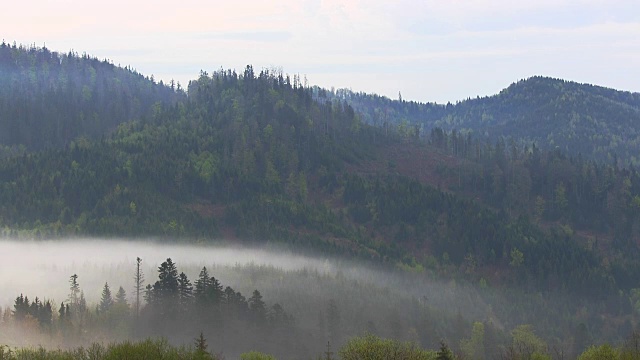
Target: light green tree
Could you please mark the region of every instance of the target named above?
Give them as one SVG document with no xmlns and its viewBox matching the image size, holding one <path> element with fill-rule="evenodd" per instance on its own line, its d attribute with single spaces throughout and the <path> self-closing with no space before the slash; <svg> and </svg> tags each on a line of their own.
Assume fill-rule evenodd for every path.
<svg viewBox="0 0 640 360">
<path fill-rule="evenodd" d="M 465 339 L 461 340 L 460 349 L 461 349 L 465 359 L 476 360 L 483 360 L 485 352 L 484 345 L 484 325 L 479 322 L 474 322 L 472 329 L 471 339 Z"/>
<path fill-rule="evenodd" d="M 578 358 L 578 360 L 613 360 L 620 359 L 620 353 L 615 349 L 608 344 L 604 344 L 600 346 L 591 346 L 581 354 Z"/>
</svg>

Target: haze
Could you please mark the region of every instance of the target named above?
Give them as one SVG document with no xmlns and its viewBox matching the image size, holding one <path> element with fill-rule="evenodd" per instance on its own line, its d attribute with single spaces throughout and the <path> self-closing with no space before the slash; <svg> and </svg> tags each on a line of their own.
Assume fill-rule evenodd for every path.
<svg viewBox="0 0 640 360">
<path fill-rule="evenodd" d="M 213 247 L 160 243 L 153 241 L 137 241 L 90 239 L 76 239 L 64 241 L 0 241 L 0 253 L 10 255 L 0 265 L 0 306 L 10 305 L 19 293 L 55 299 L 57 302 L 66 300 L 69 288 L 68 284 L 69 276 L 75 273 L 79 275 L 79 281 L 89 302 L 98 302 L 105 281 L 110 283 L 112 287 L 122 286 L 129 292 L 133 287 L 133 278 L 136 257 L 142 257 L 148 284 L 157 281 L 157 266 L 169 257 L 192 279 L 196 278 L 198 272 L 202 267 L 229 266 L 253 264 L 273 267 L 284 270 L 306 269 L 323 272 L 335 272 L 335 262 L 310 258 L 281 251 L 277 252 L 258 249 L 242 249 L 238 247 Z"/>
<path fill-rule="evenodd" d="M 349 87 L 356 91 L 372 92 L 396 98 L 400 91 L 404 99 L 443 102 L 493 94 L 515 81 L 535 75 L 549 76 L 632 91 L 640 90 L 635 79 L 640 78 L 640 18 L 635 1 L 575 1 L 571 0 L 526 2 L 516 1 L 367 1 L 282 1 L 277 3 L 257 1 L 233 2 L 186 0 L 179 3 L 162 0 L 151 3 L 116 0 L 105 2 L 56 1 L 37 0 L 4 4 L 0 20 L 5 41 L 43 46 L 62 51 L 70 49 L 109 59 L 123 66 L 130 65 L 146 75 L 154 74 L 156 80 L 179 80 L 184 86 L 202 70 L 211 72 L 221 67 L 241 69 L 248 63 L 257 68 L 276 66 L 288 73 L 306 75 L 310 83 L 326 87 Z"/>
</svg>

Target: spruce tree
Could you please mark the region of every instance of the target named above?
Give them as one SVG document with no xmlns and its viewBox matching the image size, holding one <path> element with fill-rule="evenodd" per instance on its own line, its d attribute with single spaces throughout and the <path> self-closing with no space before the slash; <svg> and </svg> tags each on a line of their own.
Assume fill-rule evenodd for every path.
<svg viewBox="0 0 640 360">
<path fill-rule="evenodd" d="M 121 286 L 120 286 L 116 295 L 115 300 L 115 304 L 122 306 L 124 306 L 128 308 L 129 305 L 126 298 L 126 293 L 123 287 Z"/>
<path fill-rule="evenodd" d="M 38 316 L 38 320 L 41 326 L 46 329 L 50 329 L 50 328 L 52 321 L 52 314 L 53 312 L 51 304 L 49 300 L 47 300 L 41 308 Z"/>
<path fill-rule="evenodd" d="M 248 301 L 249 305 L 250 314 L 252 319 L 255 323 L 260 324 L 264 323 L 266 316 L 266 307 L 264 301 L 262 300 L 262 296 L 258 290 L 254 290 L 254 291 L 251 297 Z"/>
<path fill-rule="evenodd" d="M 194 295 L 197 303 L 203 305 L 207 303 L 207 296 L 208 290 L 211 286 L 211 277 L 210 277 L 206 267 L 203 267 L 199 274 L 199 276 L 195 283 Z"/>
<path fill-rule="evenodd" d="M 70 278 L 69 282 L 70 284 L 70 292 L 68 297 L 68 301 L 72 306 L 73 307 L 77 307 L 79 304 L 79 300 L 80 290 L 78 280 L 78 276 L 77 274 L 73 274 Z"/>
<path fill-rule="evenodd" d="M 181 272 L 178 279 L 178 286 L 180 310 L 183 311 L 187 311 L 191 305 L 193 297 L 193 287 L 190 281 L 184 272 Z"/>
<path fill-rule="evenodd" d="M 440 343 L 440 348 L 436 354 L 436 359 L 439 360 L 454 360 L 454 356 L 452 352 L 447 345 L 442 339 Z"/>
<path fill-rule="evenodd" d="M 105 313 L 109 311 L 113 305 L 113 300 L 109 286 L 107 282 L 105 282 L 105 284 L 103 288 L 101 300 L 99 307 L 100 312 Z"/>
</svg>

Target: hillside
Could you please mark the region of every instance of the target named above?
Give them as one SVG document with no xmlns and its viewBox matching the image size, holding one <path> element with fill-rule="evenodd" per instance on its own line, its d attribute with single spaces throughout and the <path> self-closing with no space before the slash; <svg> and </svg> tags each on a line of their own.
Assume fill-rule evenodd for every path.
<svg viewBox="0 0 640 360">
<path fill-rule="evenodd" d="M 96 139 L 114 130 L 120 123 L 136 119 L 153 111 L 154 103 L 173 103 L 186 96 L 180 89 L 159 84 L 128 68 L 118 67 L 109 62 L 71 52 L 65 54 L 50 51 L 46 48 L 26 47 L 7 44 L 3 42 L 0 46 L 0 150 L 0 155 L 16 153 L 21 149 L 36 150 L 47 148 L 59 148 L 81 138 Z"/>
<path fill-rule="evenodd" d="M 434 128 L 427 134 L 407 123 L 394 126 L 387 120 L 377 127 L 364 122 L 368 115 L 320 90 L 303 87 L 297 78 L 247 66 L 241 74 L 228 69 L 202 74 L 188 84 L 188 96 L 139 77 L 145 85 L 168 92 L 167 102 L 153 97 L 152 111 L 140 111 L 132 121 L 97 123 L 94 136 L 80 142 L 64 136 L 38 150 L 0 159 L 0 224 L 6 237 L 63 237 L 72 235 L 162 237 L 169 241 L 190 240 L 258 244 L 276 243 L 298 251 L 358 259 L 432 279 L 458 281 L 515 293 L 523 302 L 498 309 L 500 317 L 543 324 L 552 336 L 563 336 L 580 322 L 606 322 L 609 326 L 592 330 L 603 338 L 620 338 L 635 322 L 633 305 L 638 299 L 635 279 L 640 272 L 637 254 L 640 223 L 640 175 L 635 171 L 568 156 L 560 148 L 549 151 L 531 146 L 526 147 Z M 548 310 L 549 315 L 539 319 L 524 310 L 545 304 L 540 298 L 529 299 L 528 293 L 579 297 Z M 413 104 L 413 109 L 454 114 L 467 106 L 476 110 L 481 102 L 498 103 L 493 97 L 445 107 Z M 124 105 L 149 94 L 145 86 L 122 98 Z M 522 101 L 519 113 L 528 114 L 545 101 Z M 583 307 L 598 308 L 578 320 L 567 316 Z M 89 97 L 82 106 L 92 108 L 100 104 L 100 97 Z M 25 102 L 36 102 L 39 92 L 23 92 Z M 405 103 L 388 103 L 403 112 Z M 496 128 L 509 123 L 492 120 Z M 52 77 L 52 89 L 62 86 Z M 64 99 L 74 99 L 75 88 Z M 35 126 L 33 131 L 55 131 Z M 133 74 L 116 67 L 116 73 Z M 80 67 L 69 76 L 85 71 Z M 68 107 L 72 115 L 79 108 Z"/>
<path fill-rule="evenodd" d="M 557 148 L 570 155 L 580 154 L 586 158 L 612 163 L 616 158 L 622 164 L 640 165 L 640 94 L 626 92 L 585 84 L 538 76 L 514 83 L 496 95 L 462 101 L 454 105 L 423 104 L 412 102 L 392 100 L 379 96 L 340 90 L 335 93 L 318 91 L 319 96 L 342 99 L 364 114 L 363 119 L 371 124 L 393 126 L 409 126 L 409 130 L 419 129 L 425 135 L 434 128 L 439 128 L 472 134 L 475 138 L 484 138 L 494 141 L 500 137 L 512 138 L 520 144 L 536 144 L 539 148 L 552 150 Z"/>
</svg>

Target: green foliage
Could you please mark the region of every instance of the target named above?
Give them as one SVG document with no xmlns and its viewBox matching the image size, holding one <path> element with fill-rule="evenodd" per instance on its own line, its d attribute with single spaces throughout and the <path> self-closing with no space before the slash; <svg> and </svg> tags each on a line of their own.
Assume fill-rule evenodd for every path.
<svg viewBox="0 0 640 360">
<path fill-rule="evenodd" d="M 471 339 L 464 339 L 461 341 L 460 348 L 465 358 L 470 359 L 481 360 L 485 358 L 485 350 L 484 329 L 484 325 L 478 321 L 473 324 Z"/>
<path fill-rule="evenodd" d="M 251 352 L 244 353 L 240 355 L 240 359 L 243 360 L 277 360 L 274 356 L 255 351 L 251 351 Z"/>
<path fill-rule="evenodd" d="M 509 264 L 513 267 L 517 267 L 521 266 L 524 262 L 524 255 L 521 251 L 514 247 L 511 251 L 511 260 Z"/>
<path fill-rule="evenodd" d="M 333 93 L 319 88 L 315 89 L 318 98 L 345 100 L 362 115 L 364 122 L 387 128 L 397 127 L 400 134 L 406 133 L 408 128 L 423 129 L 423 134 L 435 128 L 469 134 L 494 141 L 500 137 L 513 138 L 519 145 L 534 143 L 541 148 L 549 150 L 559 149 L 572 155 L 581 154 L 587 158 L 609 163 L 618 159 L 625 165 L 639 165 L 637 155 L 640 150 L 640 94 L 545 77 L 536 76 L 514 83 L 496 95 L 462 101 L 456 104 L 441 104 L 398 101 L 374 94 L 356 93 L 342 88 Z M 462 147 L 451 149 L 458 153 L 467 153 L 470 149 Z"/>
<path fill-rule="evenodd" d="M 357 360 L 361 359 L 374 360 L 415 359 L 434 360 L 438 358 L 434 351 L 425 350 L 418 348 L 415 344 L 400 342 L 396 340 L 382 339 L 373 335 L 365 335 L 367 336 L 353 338 L 346 343 L 339 351 L 339 355 L 342 360 Z"/>
<path fill-rule="evenodd" d="M 0 46 L 0 128 L 0 144 L 15 148 L 21 146 L 33 150 L 64 146 L 83 147 L 87 138 L 98 138 L 113 130 L 121 123 L 146 116 L 154 103 L 171 104 L 185 97 L 185 93 L 154 82 L 129 68 L 119 68 L 109 62 L 71 52 L 65 54 L 53 52 L 46 48 L 11 46 L 3 42 Z"/>
<path fill-rule="evenodd" d="M 452 351 L 449 348 L 447 344 L 443 341 L 440 342 L 440 347 L 437 352 L 436 355 L 436 360 L 452 360 L 455 358 Z"/>
<path fill-rule="evenodd" d="M 543 340 L 535 334 L 531 325 L 518 325 L 512 332 L 512 343 L 506 353 L 509 358 L 522 359 L 550 360 L 551 358 L 548 352 L 547 345 L 544 340 Z"/>
<path fill-rule="evenodd" d="M 19 349 L 7 353 L 0 349 L 0 355 L 4 359 L 10 360 L 27 359 L 58 360 L 67 360 L 84 359 L 103 360 L 128 359 L 135 360 L 152 359 L 167 360 L 212 359 L 215 357 L 204 357 L 196 351 L 188 349 L 184 347 L 176 347 L 169 344 L 166 340 L 162 339 L 157 340 L 150 339 L 140 342 L 126 342 L 110 344 L 106 346 L 99 344 L 93 344 L 85 348 L 81 347 L 69 350 L 46 350 L 42 348 L 36 349 Z"/>
<path fill-rule="evenodd" d="M 615 349 L 608 344 L 604 344 L 600 346 L 591 346 L 581 354 L 578 358 L 578 360 L 613 360 L 620 359 L 620 353 Z"/>
</svg>

